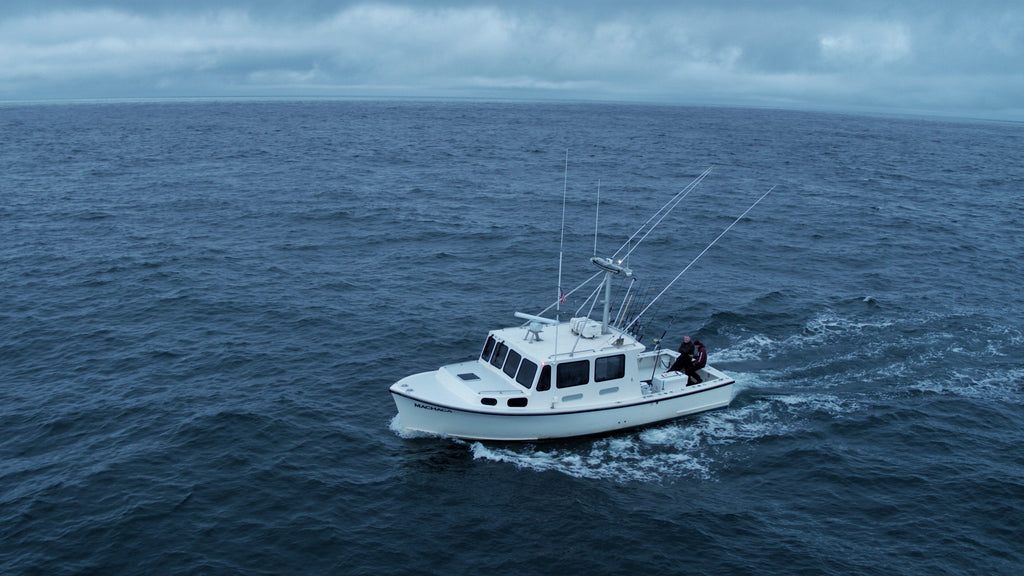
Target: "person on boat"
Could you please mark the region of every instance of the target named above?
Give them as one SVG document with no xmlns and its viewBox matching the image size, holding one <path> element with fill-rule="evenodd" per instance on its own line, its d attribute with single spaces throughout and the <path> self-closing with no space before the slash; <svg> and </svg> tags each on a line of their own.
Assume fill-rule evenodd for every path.
<svg viewBox="0 0 1024 576">
<path fill-rule="evenodd" d="M 705 367 L 707 363 L 707 353 L 705 345 L 698 340 L 694 340 L 693 344 L 695 349 L 692 365 L 692 374 L 688 373 L 694 382 L 698 384 L 702 382 L 702 379 L 697 372 L 699 370 Z"/>
<path fill-rule="evenodd" d="M 695 347 L 689 335 L 685 335 L 683 341 L 678 349 L 679 355 L 673 364 L 669 369 L 669 371 L 685 371 L 686 367 L 692 364 L 692 358 L 694 353 Z"/>
</svg>

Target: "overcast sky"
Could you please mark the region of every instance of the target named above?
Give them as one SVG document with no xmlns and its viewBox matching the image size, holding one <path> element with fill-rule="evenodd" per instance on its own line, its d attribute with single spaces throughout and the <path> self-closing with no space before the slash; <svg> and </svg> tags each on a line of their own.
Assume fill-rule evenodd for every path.
<svg viewBox="0 0 1024 576">
<path fill-rule="evenodd" d="M 337 0 L 4 0 L 0 5 L 0 100 L 103 98 L 286 96 L 305 97 L 448 97 L 609 100 L 917 113 L 1024 120 L 1024 1 L 774 1 L 706 0 L 678 1 L 392 0 L 361 2 Z"/>
</svg>

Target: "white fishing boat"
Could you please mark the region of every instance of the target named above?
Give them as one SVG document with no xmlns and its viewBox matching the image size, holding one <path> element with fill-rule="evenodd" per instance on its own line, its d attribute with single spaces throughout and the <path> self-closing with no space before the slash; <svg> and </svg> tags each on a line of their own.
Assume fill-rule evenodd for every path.
<svg viewBox="0 0 1024 576">
<path fill-rule="evenodd" d="M 519 324 L 490 331 L 477 358 L 444 366 L 436 370 L 408 376 L 391 385 L 390 391 L 398 409 L 397 425 L 403 430 L 477 440 L 525 441 L 601 434 L 655 423 L 728 406 L 732 400 L 734 379 L 709 365 L 697 371 L 701 382 L 688 385 L 691 377 L 680 371 L 668 371 L 680 353 L 671 349 L 647 348 L 634 332 L 638 321 L 650 307 L 680 276 L 769 192 L 762 196 L 697 256 L 649 303 L 631 317 L 627 309 L 634 274 L 622 262 L 664 217 L 709 173 L 709 169 L 671 199 L 660 211 L 639 229 L 613 257 L 589 259 L 599 270 L 590 279 L 563 296 L 559 280 L 558 300 L 538 315 L 515 312 Z M 578 312 L 565 322 L 542 316 L 554 307 L 557 311 L 565 298 L 598 278 L 602 280 L 579 309 L 601 305 L 600 321 Z M 626 279 L 627 295 L 620 299 L 620 309 L 612 315 L 612 283 L 617 279 Z"/>
</svg>

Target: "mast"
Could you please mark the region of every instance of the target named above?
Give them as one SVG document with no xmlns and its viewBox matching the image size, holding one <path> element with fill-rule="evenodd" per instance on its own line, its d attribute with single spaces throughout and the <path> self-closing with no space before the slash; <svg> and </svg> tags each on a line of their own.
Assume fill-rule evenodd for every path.
<svg viewBox="0 0 1024 576">
<path fill-rule="evenodd" d="M 613 275 L 623 273 L 628 277 L 632 277 L 632 272 L 629 268 L 622 266 L 618 263 L 614 262 L 611 258 L 604 258 L 592 257 L 591 262 L 605 272 L 604 285 L 605 296 L 603 308 L 601 335 L 610 333 L 609 325 L 611 294 L 611 281 Z"/>
</svg>

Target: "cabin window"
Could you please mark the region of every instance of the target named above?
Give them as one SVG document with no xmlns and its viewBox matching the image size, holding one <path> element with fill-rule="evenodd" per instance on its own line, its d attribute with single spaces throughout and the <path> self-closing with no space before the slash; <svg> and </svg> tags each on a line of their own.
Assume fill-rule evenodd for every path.
<svg viewBox="0 0 1024 576">
<path fill-rule="evenodd" d="M 511 378 L 515 377 L 521 359 L 521 355 L 513 349 L 509 353 L 503 369 L 503 372 Z"/>
<path fill-rule="evenodd" d="M 516 377 L 516 380 L 519 384 L 528 389 L 532 387 L 533 380 L 537 370 L 537 365 L 528 359 L 523 359 L 518 373 Z"/>
<path fill-rule="evenodd" d="M 603 381 L 623 378 L 625 375 L 625 354 L 598 358 L 595 360 L 594 377 L 595 381 L 599 382 Z"/>
<path fill-rule="evenodd" d="M 557 369 L 557 379 L 556 384 L 557 388 L 564 388 L 582 385 L 589 383 L 589 360 L 579 360 L 581 361 L 567 362 L 558 364 Z"/>
<path fill-rule="evenodd" d="M 550 389 L 551 385 L 551 367 L 548 365 L 543 365 L 541 370 L 541 374 L 538 380 L 537 391 L 546 391 Z"/>
<path fill-rule="evenodd" d="M 491 360 L 491 364 L 497 368 L 501 368 L 505 360 L 508 353 L 509 349 L 507 345 L 503 343 L 500 343 Z"/>
<path fill-rule="evenodd" d="M 481 357 L 485 362 L 489 361 L 492 353 L 495 347 L 495 340 L 493 336 L 489 336 L 486 341 L 484 348 L 482 352 Z"/>
</svg>

